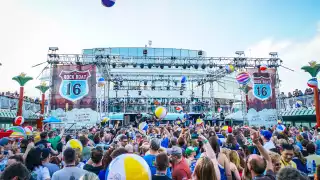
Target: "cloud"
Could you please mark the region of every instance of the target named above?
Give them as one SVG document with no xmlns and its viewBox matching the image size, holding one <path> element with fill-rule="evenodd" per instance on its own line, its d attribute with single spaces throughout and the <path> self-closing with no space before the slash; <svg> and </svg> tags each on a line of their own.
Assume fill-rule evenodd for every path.
<svg viewBox="0 0 320 180">
<path fill-rule="evenodd" d="M 304 91 L 307 87 L 306 83 L 311 77 L 310 75 L 302 70 L 301 69 L 302 66 L 307 65 L 309 61 L 314 60 L 320 62 L 320 53 L 319 49 L 320 45 L 320 23 L 319 21 L 317 32 L 313 37 L 304 41 L 290 40 L 280 40 L 272 38 L 267 38 L 249 47 L 245 52 L 247 56 L 256 57 L 268 57 L 269 52 L 278 52 L 279 57 L 283 60 L 283 66 L 279 68 L 279 76 L 282 81 L 280 85 L 280 91 L 285 92 L 291 92 L 296 89 L 300 89 Z M 283 67 L 285 67 L 295 70 L 293 72 Z"/>
</svg>

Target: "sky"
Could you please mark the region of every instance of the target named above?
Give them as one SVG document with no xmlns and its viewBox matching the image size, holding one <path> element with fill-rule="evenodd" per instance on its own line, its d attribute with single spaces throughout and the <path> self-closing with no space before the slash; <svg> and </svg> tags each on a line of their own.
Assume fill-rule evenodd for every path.
<svg viewBox="0 0 320 180">
<path fill-rule="evenodd" d="M 280 90 L 285 92 L 292 91 L 297 88 L 305 90 L 310 75 L 299 69 L 313 59 L 320 62 L 320 0 L 303 1 L 299 0 L 240 0 L 202 0 L 198 1 L 184 0 L 117 0 L 115 5 L 111 8 L 102 7 L 100 0 L 1 0 L 0 5 L 0 61 L 2 65 L 0 69 L 0 91 L 16 91 L 19 87 L 12 77 L 24 72 L 28 75 L 36 78 L 44 66 L 34 68 L 30 66 L 46 61 L 48 47 L 59 47 L 59 53 L 81 53 L 81 49 L 100 47 L 142 47 L 151 39 L 154 47 L 197 49 L 206 51 L 208 56 L 218 57 L 223 56 L 234 56 L 235 51 L 245 50 L 247 56 L 258 57 L 268 57 L 269 52 L 274 51 L 278 52 L 286 67 L 291 68 L 293 72 L 280 67 L 279 74 L 282 81 Z M 33 80 L 25 85 L 25 94 L 31 96 L 39 96 L 39 92 L 34 87 L 39 84 L 39 80 Z"/>
</svg>

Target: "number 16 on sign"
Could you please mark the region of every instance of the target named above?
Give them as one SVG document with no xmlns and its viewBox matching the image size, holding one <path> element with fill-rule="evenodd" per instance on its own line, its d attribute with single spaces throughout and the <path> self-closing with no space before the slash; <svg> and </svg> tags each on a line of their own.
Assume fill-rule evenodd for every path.
<svg viewBox="0 0 320 180">
<path fill-rule="evenodd" d="M 253 89 L 254 91 L 253 93 L 256 98 L 262 100 L 266 100 L 272 96 L 272 91 L 271 84 L 254 84 L 253 87 L 254 85 Z"/>
</svg>

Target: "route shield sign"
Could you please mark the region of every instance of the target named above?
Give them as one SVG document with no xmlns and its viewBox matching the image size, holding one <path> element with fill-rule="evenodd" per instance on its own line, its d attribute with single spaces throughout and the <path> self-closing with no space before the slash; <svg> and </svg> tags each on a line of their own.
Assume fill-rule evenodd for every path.
<svg viewBox="0 0 320 180">
<path fill-rule="evenodd" d="M 253 95 L 258 99 L 263 101 L 269 99 L 272 95 L 271 79 L 269 73 L 253 73 Z"/>
<path fill-rule="evenodd" d="M 73 102 L 81 99 L 89 93 L 88 80 L 88 79 L 91 75 L 89 71 L 66 71 L 62 70 L 60 74 L 61 82 L 59 92 L 62 97 Z"/>
</svg>

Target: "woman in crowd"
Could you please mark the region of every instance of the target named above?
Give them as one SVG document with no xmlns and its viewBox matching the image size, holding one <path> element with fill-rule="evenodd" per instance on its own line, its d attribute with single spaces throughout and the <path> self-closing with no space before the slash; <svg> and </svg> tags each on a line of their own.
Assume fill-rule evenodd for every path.
<svg viewBox="0 0 320 180">
<path fill-rule="evenodd" d="M 39 148 L 32 148 L 28 153 L 25 160 L 26 167 L 28 168 L 31 173 L 32 178 L 36 180 L 50 180 L 50 175 L 49 171 L 47 167 L 42 166 L 42 156 L 41 158 L 42 150 Z"/>
</svg>

